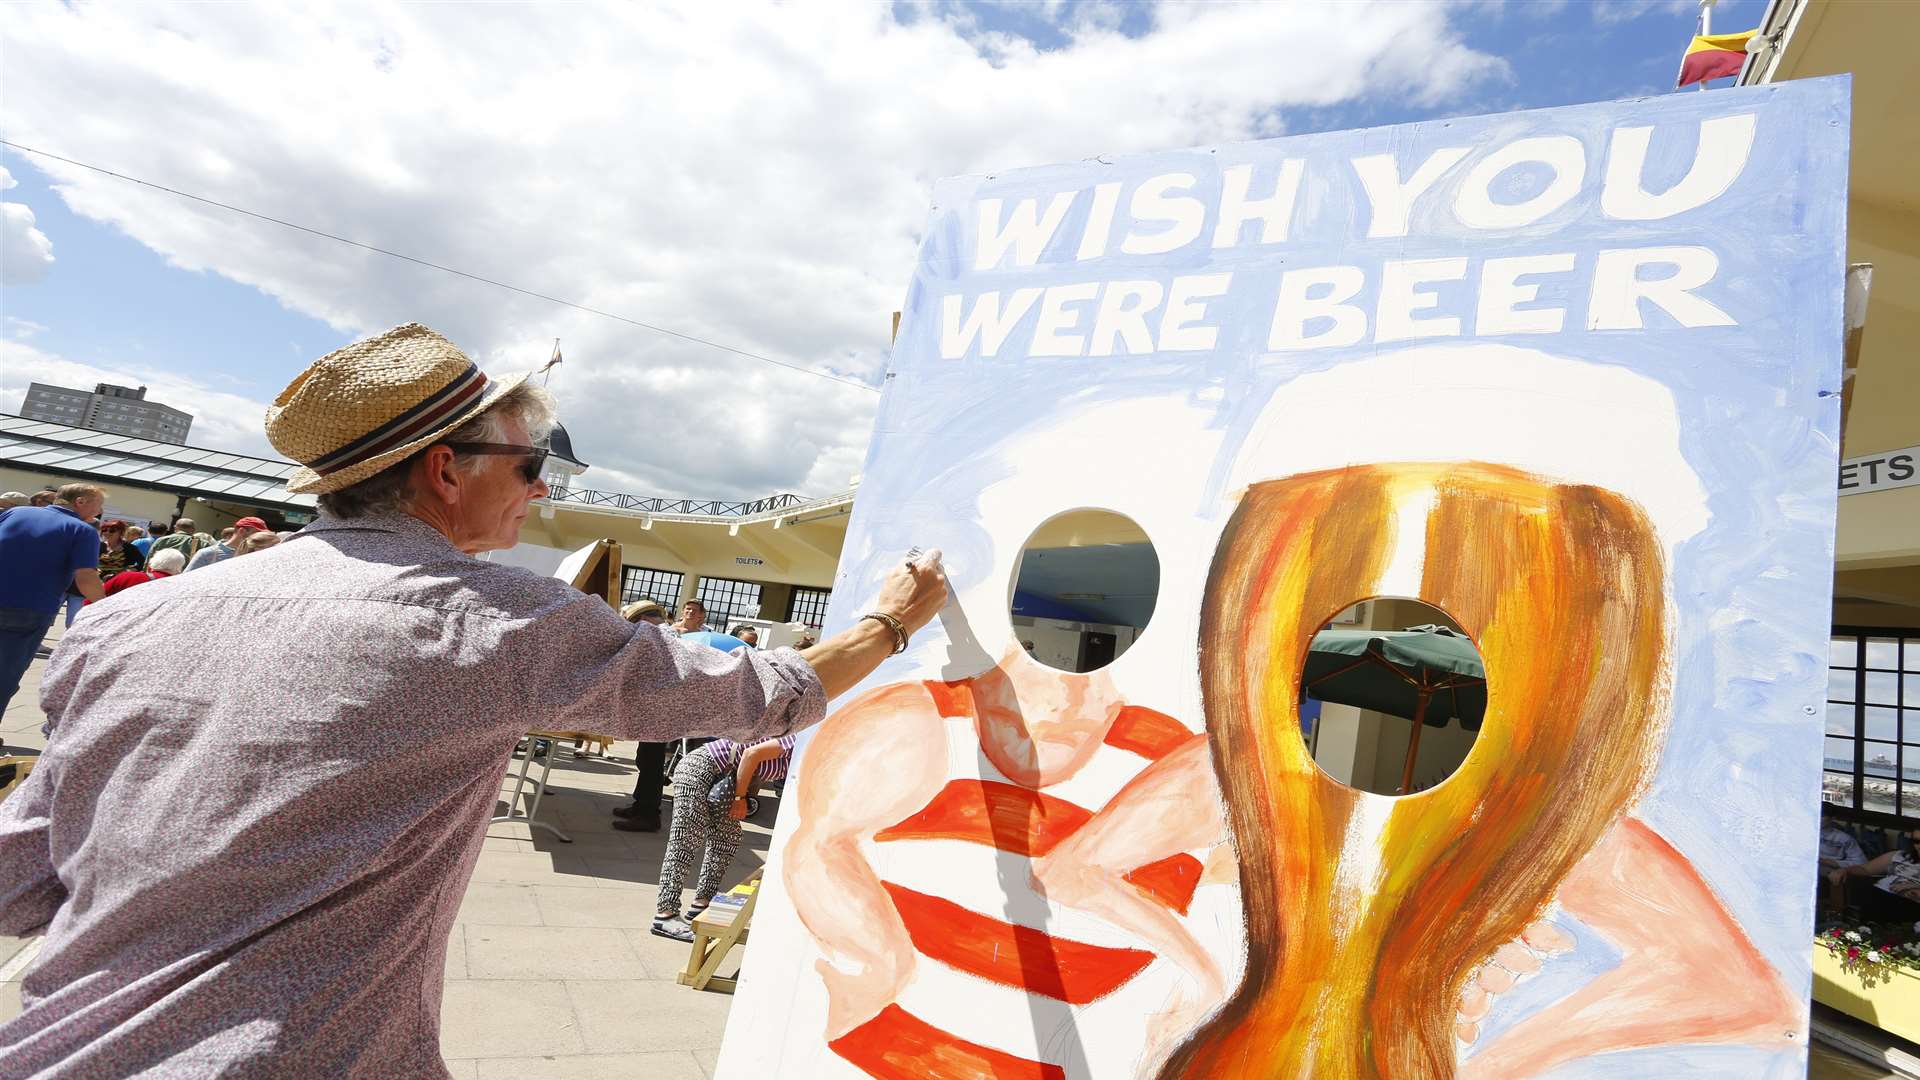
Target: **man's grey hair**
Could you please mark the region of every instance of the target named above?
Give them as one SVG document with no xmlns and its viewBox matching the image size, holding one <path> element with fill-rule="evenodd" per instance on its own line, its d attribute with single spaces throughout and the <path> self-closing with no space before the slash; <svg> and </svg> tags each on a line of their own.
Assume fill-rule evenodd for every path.
<svg viewBox="0 0 1920 1080">
<path fill-rule="evenodd" d="M 167 548 L 154 553 L 149 562 L 149 569 L 169 574 L 178 574 L 184 571 L 186 564 L 185 554 L 174 548 Z"/>
<path fill-rule="evenodd" d="M 410 481 L 411 465 L 433 445 L 455 442 L 506 442 L 506 422 L 517 419 L 536 446 L 545 440 L 556 424 L 554 399 L 545 388 L 524 381 L 483 412 L 412 455 L 367 478 L 338 491 L 321 494 L 317 499 L 320 511 L 337 518 L 352 518 L 404 510 L 415 496 Z M 455 468 L 469 475 L 480 468 L 484 460 L 478 455 L 456 455 Z"/>
</svg>

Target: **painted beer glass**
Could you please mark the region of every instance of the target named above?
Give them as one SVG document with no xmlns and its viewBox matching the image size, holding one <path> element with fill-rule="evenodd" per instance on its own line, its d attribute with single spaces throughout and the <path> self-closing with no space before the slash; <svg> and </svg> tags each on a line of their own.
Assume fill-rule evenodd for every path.
<svg viewBox="0 0 1920 1080">
<path fill-rule="evenodd" d="M 1667 602 L 1660 545 L 1642 510 L 1613 491 L 1552 480 L 1508 467 L 1471 463 L 1381 464 L 1309 473 L 1251 484 L 1226 526 L 1209 574 L 1201 618 L 1200 673 L 1213 758 L 1236 843 L 1248 944 L 1246 973 L 1228 1002 L 1169 1055 L 1162 1076 L 1447 1077 L 1456 1071 L 1455 1007 L 1478 965 L 1541 917 L 1570 872 L 1619 819 L 1651 774 L 1668 720 Z M 1489 704 L 1481 736 L 1455 775 L 1432 789 L 1396 799 L 1359 792 L 1324 775 L 1310 758 L 1298 729 L 1298 677 L 1311 637 L 1333 612 L 1378 593 L 1397 551 L 1409 545 L 1422 554 L 1417 597 L 1453 615 L 1477 642 L 1488 670 Z M 1408 502 L 1426 505 L 1424 536 L 1393 535 Z"/>
</svg>

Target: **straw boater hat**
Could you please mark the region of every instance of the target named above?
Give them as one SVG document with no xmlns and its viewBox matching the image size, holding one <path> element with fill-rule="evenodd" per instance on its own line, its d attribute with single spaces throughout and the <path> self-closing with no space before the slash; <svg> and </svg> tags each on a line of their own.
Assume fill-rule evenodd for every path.
<svg viewBox="0 0 1920 1080">
<path fill-rule="evenodd" d="M 370 477 L 428 445 L 478 415 L 523 382 L 531 372 L 491 381 L 467 355 L 435 330 L 410 322 L 318 358 L 280 394 L 264 416 L 267 438 L 278 451 L 302 465 L 287 481 L 290 493 L 322 493 L 336 491 Z"/>
</svg>

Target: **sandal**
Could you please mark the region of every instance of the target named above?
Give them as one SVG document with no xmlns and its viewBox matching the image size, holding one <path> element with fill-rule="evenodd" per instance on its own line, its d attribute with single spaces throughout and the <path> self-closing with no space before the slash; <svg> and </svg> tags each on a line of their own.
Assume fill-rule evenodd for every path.
<svg viewBox="0 0 1920 1080">
<path fill-rule="evenodd" d="M 655 918 L 651 927 L 652 934 L 687 943 L 694 941 L 694 933 L 688 921 L 678 916 L 666 919 Z"/>
</svg>

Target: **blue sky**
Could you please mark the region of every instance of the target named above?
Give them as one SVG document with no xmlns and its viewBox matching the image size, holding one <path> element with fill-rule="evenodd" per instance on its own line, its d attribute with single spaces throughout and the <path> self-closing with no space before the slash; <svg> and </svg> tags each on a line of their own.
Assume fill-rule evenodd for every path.
<svg viewBox="0 0 1920 1080">
<path fill-rule="evenodd" d="M 41 281 L 0 289 L 5 339 L 67 362 L 146 379 L 159 372 L 255 403 L 267 400 L 314 356 L 421 309 L 471 347 L 491 366 L 534 366 L 553 335 L 579 343 L 566 351 L 575 364 L 610 363 L 614 345 L 595 336 L 617 332 L 622 363 L 661 365 L 661 374 L 632 392 L 663 403 L 650 418 L 671 442 L 760 438 L 749 466 L 717 471 L 648 443 L 621 443 L 625 421 L 577 410 L 587 456 L 609 466 L 596 479 L 608 489 L 701 495 L 764 494 L 768 488 L 833 488 L 857 460 L 871 406 L 867 396 L 643 335 L 413 266 L 402 265 L 102 178 L 57 171 L 30 155 L 0 148 L 0 163 L 17 183 L 3 198 L 30 209 L 56 260 Z M 657 157 L 636 151 L 636 163 L 594 163 L 597 149 L 560 157 L 503 153 L 537 194 L 591 181 L 612 233 L 596 233 L 588 220 L 563 237 L 542 216 L 581 217 L 582 199 L 570 196 L 516 218 L 529 189 L 471 192 L 461 216 L 437 232 L 410 220 L 428 212 L 386 196 L 361 167 L 352 178 L 303 170 L 302 154 L 338 157 L 367 152 L 352 128 L 309 137 L 304 103 L 274 117 L 232 88 L 195 84 L 174 70 L 155 76 L 181 103 L 114 69 L 106 46 L 90 78 L 126 93 L 123 130 L 105 136 L 97 123 L 69 125 L 18 91 L 65 74 L 51 58 L 39 72 L 14 62 L 0 83 L 17 105 L 0 109 L 4 137 L 482 273 L 804 363 L 874 376 L 885 359 L 877 332 L 905 281 L 930 179 L 946 173 L 1072 159 L 1079 144 L 1003 132 L 968 153 L 868 145 L 865 157 L 800 161 L 798 172 L 829 168 L 898 173 L 919 187 L 889 187 L 893 219 L 843 224 L 820 262 L 873 297 L 843 315 L 848 331 L 825 333 L 807 307 L 728 291 L 779 259 L 758 259 L 755 238 L 783 228 L 776 220 L 732 240 L 742 268 L 703 275 L 684 297 L 644 287 L 632 269 L 573 265 L 600 246 L 621 244 L 618 186 L 597 180 L 609 164 L 624 176 L 645 176 Z M 1687 3 L 1474 3 L 1415 20 L 1350 8 L 1353 39 L 1385 35 L 1378 62 L 1425 51 L 1497 61 L 1473 76 L 1408 88 L 1406 77 L 1383 76 L 1327 104 L 1296 90 L 1252 118 L 1114 136 L 1120 150 L 1167 148 L 1280 129 L 1294 134 L 1669 92 L 1695 18 Z M 1134 40 L 1165 30 L 1152 9 L 1132 5 L 896 5 L 893 19 L 908 31 L 957 34 L 1011 75 L 1087 49 L 1077 24 L 1101 20 Z M 30 57 L 70 36 L 73 59 L 104 34 L 42 14 L 10 44 L 10 57 Z M 700 371 L 736 387 L 783 379 L 735 404 L 689 389 L 684 405 L 667 396 L 680 370 Z M 1325 62 L 1323 46 L 1290 51 L 1284 34 L 1267 54 L 1277 83 Z M 404 29 L 377 24 L 352 30 L 381 56 L 409 57 Z M 1716 31 L 1756 26 L 1764 0 L 1724 0 L 1715 11 Z M 184 138 L 160 137 L 195 120 L 193 93 L 233 116 Z M 254 440 L 250 419 L 196 426 L 195 441 Z M 286 48 L 308 58 L 343 36 L 326 25 L 307 43 L 289 29 Z M 1030 77 L 1045 90 L 1072 95 L 1085 67 Z M 197 49 L 223 49 L 218 24 L 185 34 Z M 1159 71 L 1165 99 L 1184 107 L 1182 73 Z M 572 65 L 565 54 L 532 63 L 563 83 Z M 0 409 L 15 408 L 23 386 L 0 376 Z M 750 28 L 730 27 L 742 52 L 768 47 Z M 825 418 L 818 430 L 779 411 L 782 402 Z M 664 116 L 660 146 L 693 122 Z M 593 92 L 553 89 L 569 112 Z M 242 163 L 249 142 L 269 144 L 257 151 L 256 177 Z M 667 228 L 672 208 L 645 217 L 646 229 Z M 1195 83 L 1195 101 L 1235 93 Z M 987 88 L 997 73 L 978 69 L 963 76 Z M 452 124 L 486 123 L 481 104 Z M 748 72 L 777 60 L 741 54 Z M 882 27 L 876 49 L 901 48 Z M 154 28 L 126 27 L 130 46 Z M 503 152 L 525 133 L 502 129 Z M 861 211 L 863 195 L 853 192 L 840 202 Z M 1115 125 L 1090 108 L 1088 126 Z M 1041 54 L 1003 58 L 1008 46 Z M 640 241 L 658 252 L 672 240 Z M 877 239 L 845 236 L 869 227 Z M 511 239 L 488 244 L 490 228 Z"/>
</svg>

